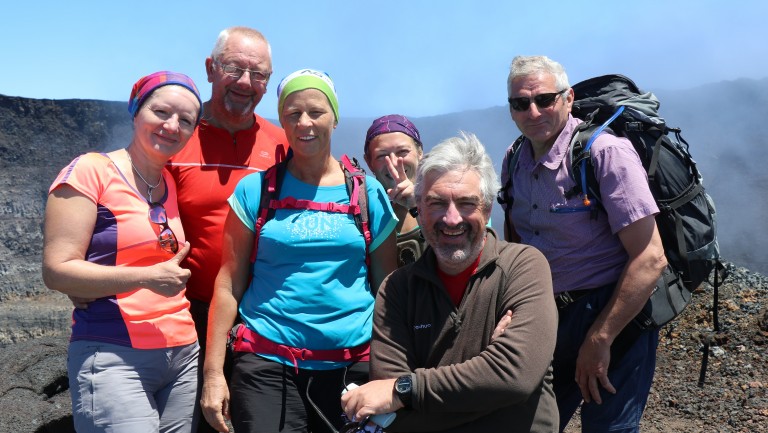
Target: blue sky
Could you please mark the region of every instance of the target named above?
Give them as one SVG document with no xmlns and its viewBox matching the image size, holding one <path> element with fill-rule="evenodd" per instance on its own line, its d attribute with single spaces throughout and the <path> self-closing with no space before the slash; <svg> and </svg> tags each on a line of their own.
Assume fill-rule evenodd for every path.
<svg viewBox="0 0 768 433">
<path fill-rule="evenodd" d="M 231 25 L 247 25 L 261 30 L 273 47 L 274 74 L 269 90 L 256 112 L 271 119 L 276 117 L 275 89 L 280 79 L 296 69 L 308 67 L 324 70 L 334 79 L 339 96 L 341 116 L 370 117 L 395 112 L 417 117 L 504 105 L 506 97 L 505 82 L 510 60 L 517 54 L 545 54 L 564 64 L 572 83 L 596 75 L 619 72 L 629 76 L 642 88 L 682 89 L 714 81 L 768 77 L 768 1 L 659 0 L 626 1 L 498 1 L 394 0 L 379 2 L 346 0 L 326 2 L 320 0 L 215 2 L 211 1 L 12 1 L 2 7 L 0 94 L 33 98 L 126 100 L 132 85 L 139 77 L 158 70 L 169 69 L 189 74 L 197 83 L 205 100 L 211 95 L 204 72 L 204 62 L 220 30 Z"/>
</svg>

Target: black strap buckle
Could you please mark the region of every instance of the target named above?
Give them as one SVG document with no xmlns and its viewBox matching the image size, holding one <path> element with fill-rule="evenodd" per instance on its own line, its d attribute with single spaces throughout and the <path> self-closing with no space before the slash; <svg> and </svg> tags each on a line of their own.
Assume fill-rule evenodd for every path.
<svg viewBox="0 0 768 433">
<path fill-rule="evenodd" d="M 563 308 L 564 308 L 575 301 L 569 292 L 562 292 L 556 296 L 555 299 L 558 308 L 562 309 Z"/>
</svg>

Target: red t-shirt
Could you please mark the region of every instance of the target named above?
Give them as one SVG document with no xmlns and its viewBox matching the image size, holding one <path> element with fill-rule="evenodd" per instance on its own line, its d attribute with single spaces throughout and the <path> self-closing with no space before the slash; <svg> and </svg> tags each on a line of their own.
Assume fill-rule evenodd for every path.
<svg viewBox="0 0 768 433">
<path fill-rule="evenodd" d="M 464 295 L 470 278 L 476 271 L 480 261 L 482 250 L 475 261 L 463 271 L 456 275 L 448 275 L 438 268 L 438 275 L 455 306 L 459 306 Z"/>
<path fill-rule="evenodd" d="M 223 230 L 229 207 L 227 200 L 240 180 L 246 175 L 267 169 L 275 163 L 275 147 L 281 143 L 287 151 L 288 145 L 283 130 L 255 114 L 254 127 L 236 132 L 234 136 L 226 130 L 214 127 L 203 120 L 185 147 L 169 161 L 168 168 L 177 185 L 178 205 L 181 218 L 191 249 L 184 263 L 191 272 L 191 276 L 187 283 L 187 298 L 210 302 L 216 276 L 220 268 Z"/>
</svg>

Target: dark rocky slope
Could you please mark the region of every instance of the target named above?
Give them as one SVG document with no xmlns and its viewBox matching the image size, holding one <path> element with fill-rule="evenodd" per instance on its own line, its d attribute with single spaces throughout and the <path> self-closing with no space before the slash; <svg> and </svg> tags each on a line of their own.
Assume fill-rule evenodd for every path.
<svg viewBox="0 0 768 433">
<path fill-rule="evenodd" d="M 118 139 L 127 140 L 131 126 L 125 103 L 79 100 L 38 100 L 0 96 L 0 301 L 26 298 L 44 293 L 40 272 L 42 236 L 42 220 L 47 189 L 61 168 L 76 156 L 90 150 L 104 150 Z"/>
</svg>

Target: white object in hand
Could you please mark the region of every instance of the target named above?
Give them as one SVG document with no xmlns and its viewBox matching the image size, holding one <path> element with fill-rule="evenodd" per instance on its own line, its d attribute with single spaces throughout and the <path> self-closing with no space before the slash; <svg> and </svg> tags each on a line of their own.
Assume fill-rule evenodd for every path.
<svg viewBox="0 0 768 433">
<path fill-rule="evenodd" d="M 388 427 L 394 420 L 396 416 L 395 412 L 373 415 L 370 417 L 370 421 L 384 428 Z M 351 383 L 346 386 L 346 389 L 342 390 L 342 396 L 349 390 L 355 389 L 359 386 L 355 383 Z"/>
</svg>

